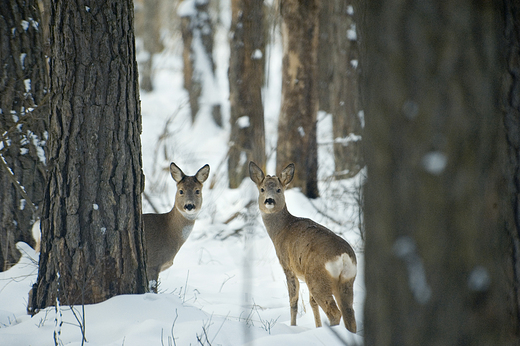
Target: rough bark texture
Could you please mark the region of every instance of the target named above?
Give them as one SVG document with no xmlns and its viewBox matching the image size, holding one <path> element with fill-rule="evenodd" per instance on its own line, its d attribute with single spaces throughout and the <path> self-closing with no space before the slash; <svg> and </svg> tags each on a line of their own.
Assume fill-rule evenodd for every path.
<svg viewBox="0 0 520 346">
<path fill-rule="evenodd" d="M 209 10 L 209 0 L 183 0 L 185 12 L 179 13 L 181 17 L 181 30 L 183 42 L 184 84 L 184 88 L 188 91 L 192 120 L 194 122 L 202 104 L 210 104 L 212 115 L 217 125 L 221 126 L 222 124 L 220 105 L 209 99 L 209 93 L 215 91 L 204 92 L 204 87 L 211 87 L 209 84 L 214 81 L 214 77 L 215 67 L 213 57 L 213 43 L 214 33 Z"/>
<path fill-rule="evenodd" d="M 508 160 L 506 160 L 506 171 L 509 194 L 503 206 L 503 210 L 511 211 L 506 216 L 506 228 L 510 236 L 512 261 L 511 272 L 511 282 L 513 282 L 513 288 L 511 292 L 510 308 L 513 322 L 516 327 L 515 333 L 520 339 L 520 3 L 513 0 L 505 0 L 505 22 L 506 66 L 504 103 L 505 111 L 504 124 L 506 135 Z"/>
<path fill-rule="evenodd" d="M 40 13 L 36 1 L 8 0 L 0 4 L 0 101 L 0 271 L 7 269 L 18 261 L 20 254 L 15 245 L 19 240 L 34 246 L 34 241 L 31 232 L 31 226 L 39 215 L 39 206 L 42 201 L 45 187 L 45 156 L 43 151 L 46 135 L 46 124 L 48 109 L 45 96 L 48 91 L 48 73 L 43 49 L 43 37 Z"/>
<path fill-rule="evenodd" d="M 363 66 L 366 98 L 367 181 L 365 219 L 366 223 L 365 274 L 366 291 L 365 312 L 365 345 L 511 345 L 510 333 L 513 323 L 508 312 L 508 284 L 504 274 L 510 255 L 506 245 L 507 235 L 500 223 L 499 201 L 504 192 L 500 189 L 502 155 L 505 151 L 499 104 L 501 61 L 500 57 L 501 15 L 496 2 L 482 1 L 398 1 L 368 2 L 365 22 L 367 66 Z"/>
<path fill-rule="evenodd" d="M 319 20 L 319 1 L 282 0 L 280 5 L 282 17 L 283 60 L 282 69 L 282 103 L 279 117 L 278 132 L 277 155 L 276 165 L 278 173 L 291 162 L 296 165 L 296 173 L 292 183 L 292 187 L 299 187 L 305 195 L 311 198 L 319 197 L 317 182 L 317 157 L 316 122 L 318 107 L 317 84 L 317 55 Z"/>
<path fill-rule="evenodd" d="M 359 55 L 356 26 L 354 20 L 354 8 L 350 1 L 342 0 L 323 2 L 320 12 L 320 29 L 318 53 L 318 83 L 319 109 L 332 114 L 334 143 L 335 175 L 337 179 L 349 178 L 355 176 L 364 165 L 363 161 L 361 136 L 362 132 L 362 124 L 358 114 L 361 109 L 359 87 L 358 83 L 359 77 Z"/>
<path fill-rule="evenodd" d="M 231 44 L 229 75 L 230 95 L 230 122 L 231 126 L 229 159 L 228 164 L 229 184 L 230 188 L 237 188 L 244 178 L 248 177 L 248 165 L 251 160 L 258 164 L 261 168 L 265 170 L 265 140 L 264 113 L 261 90 L 264 81 L 265 47 L 265 37 L 263 9 L 263 1 L 232 0 Z"/>
<path fill-rule="evenodd" d="M 51 99 L 51 114 L 48 149 L 49 165 L 49 178 L 44 203 L 42 221 L 42 239 L 38 279 L 30 295 L 29 310 L 33 312 L 56 303 L 57 298 L 64 305 L 96 303 L 118 294 L 143 293 L 147 287 L 141 213 L 141 197 L 144 181 L 141 165 L 141 125 L 137 69 L 133 29 L 133 1 L 91 1 L 87 6 L 81 1 L 62 0 L 53 2 L 51 13 L 51 88 L 54 92 Z"/>
</svg>

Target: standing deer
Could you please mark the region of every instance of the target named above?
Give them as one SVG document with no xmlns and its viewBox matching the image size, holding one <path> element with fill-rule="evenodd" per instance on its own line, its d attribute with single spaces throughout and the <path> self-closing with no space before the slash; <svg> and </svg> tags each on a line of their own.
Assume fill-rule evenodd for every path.
<svg viewBox="0 0 520 346">
<path fill-rule="evenodd" d="M 259 208 L 267 231 L 274 245 L 280 263 L 286 276 L 290 301 L 291 313 L 291 325 L 296 325 L 296 317 L 298 308 L 299 286 L 299 279 L 306 281 L 310 294 L 309 300 L 314 314 L 316 327 L 321 327 L 321 322 L 318 305 L 323 309 L 332 325 L 338 325 L 342 315 L 344 320 L 345 327 L 355 334 L 357 327 L 353 307 L 353 285 L 357 272 L 355 252 L 346 241 L 325 227 L 316 223 L 310 219 L 297 217 L 290 214 L 286 206 L 284 193 L 287 186 L 293 179 L 295 166 L 291 163 L 283 170 L 280 177 L 266 175 L 252 160 L 249 165 L 250 178 L 255 182 L 259 191 Z"/>
<path fill-rule="evenodd" d="M 177 190 L 174 205 L 170 212 L 162 214 L 144 214 L 143 216 L 147 255 L 147 271 L 150 290 L 157 292 L 158 277 L 159 273 L 172 266 L 174 258 L 177 253 L 192 231 L 197 216 L 200 211 L 202 203 L 202 190 L 203 184 L 208 177 L 210 168 L 207 164 L 200 168 L 194 176 L 186 176 L 178 166 L 172 162 L 170 166 L 170 171 L 172 178 L 177 182 Z"/>
</svg>

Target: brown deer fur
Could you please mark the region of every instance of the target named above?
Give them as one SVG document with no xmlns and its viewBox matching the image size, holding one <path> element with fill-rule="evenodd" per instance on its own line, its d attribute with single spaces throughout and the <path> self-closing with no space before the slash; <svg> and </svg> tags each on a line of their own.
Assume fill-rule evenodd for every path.
<svg viewBox="0 0 520 346">
<path fill-rule="evenodd" d="M 299 279 L 306 283 L 310 292 L 310 304 L 314 314 L 316 327 L 321 327 L 321 322 L 318 306 L 323 309 L 332 325 L 338 325 L 343 315 L 345 327 L 355 334 L 357 327 L 353 307 L 353 284 L 357 273 L 355 252 L 345 240 L 328 229 L 307 218 L 296 217 L 289 213 L 285 201 L 284 192 L 294 175 L 294 164 L 288 165 L 281 173 L 280 177 L 266 175 L 253 161 L 249 165 L 250 177 L 257 186 L 259 193 L 258 203 L 265 227 L 274 245 L 280 263 L 286 276 L 289 294 L 291 311 L 291 325 L 296 325 L 296 318 L 298 306 L 299 286 Z"/>
</svg>

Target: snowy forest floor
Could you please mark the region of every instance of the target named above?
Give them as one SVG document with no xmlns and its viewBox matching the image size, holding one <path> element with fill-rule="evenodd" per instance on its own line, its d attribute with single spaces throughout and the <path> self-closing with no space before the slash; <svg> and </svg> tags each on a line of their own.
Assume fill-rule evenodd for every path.
<svg viewBox="0 0 520 346">
<path fill-rule="evenodd" d="M 227 75 L 228 47 L 216 44 L 215 49 L 218 89 L 213 91 L 222 102 L 223 128 L 216 126 L 210 116 L 207 105 L 203 105 L 195 122 L 191 123 L 187 94 L 182 87 L 182 62 L 179 48 L 167 50 L 154 59 L 155 91 L 148 93 L 141 92 L 143 128 L 142 141 L 144 171 L 146 176 L 146 193 L 159 212 L 168 212 L 173 204 L 175 185 L 167 169 L 172 160 L 188 175 L 192 175 L 207 162 L 211 167 L 210 177 L 204 186 L 202 211 L 188 240 L 177 254 L 173 266 L 160 274 L 159 294 L 117 296 L 101 304 L 46 309 L 31 317 L 26 312 L 28 293 L 37 276 L 37 254 L 24 243 L 17 244 L 24 255 L 18 264 L 0 275 L 0 345 L 54 345 L 56 340 L 61 345 L 82 345 L 82 325 L 88 345 L 323 345 L 361 345 L 363 341 L 364 261 L 359 209 L 360 191 L 363 174 L 349 180 L 333 180 L 333 167 L 331 116 L 320 112 L 318 122 L 320 198 L 310 201 L 296 189 L 287 190 L 286 197 L 289 211 L 297 216 L 309 217 L 342 235 L 355 248 L 358 261 L 358 275 L 355 283 L 354 304 L 359 331 L 355 336 L 342 326 L 315 328 L 306 285 L 301 284 L 297 327 L 291 327 L 289 301 L 285 277 L 258 211 L 256 186 L 247 177 L 238 189 L 232 190 L 227 187 L 227 157 L 229 134 L 229 113 Z M 267 153 L 268 157 L 267 174 L 273 174 L 277 131 L 277 118 L 280 105 L 281 45 L 275 41 L 267 54 L 271 60 L 264 96 Z M 151 205 L 143 197 L 143 212 L 153 212 Z M 226 41 L 226 32 L 217 32 L 217 40 Z M 320 309 L 325 326 L 328 320 Z"/>
</svg>

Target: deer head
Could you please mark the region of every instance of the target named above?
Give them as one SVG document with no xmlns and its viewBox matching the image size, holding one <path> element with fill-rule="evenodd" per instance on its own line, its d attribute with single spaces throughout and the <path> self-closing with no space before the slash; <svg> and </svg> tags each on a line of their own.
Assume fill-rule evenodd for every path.
<svg viewBox="0 0 520 346">
<path fill-rule="evenodd" d="M 258 201 L 261 212 L 268 214 L 275 213 L 281 210 L 285 205 L 285 199 L 284 192 L 288 185 L 293 179 L 295 167 L 292 163 L 282 170 L 279 178 L 276 176 L 265 175 L 261 168 L 251 161 L 249 165 L 250 178 L 255 182 L 259 192 L 259 197 Z"/>
<path fill-rule="evenodd" d="M 172 162 L 170 166 L 170 171 L 172 178 L 177 182 L 177 189 L 175 201 L 175 208 L 186 218 L 192 220 L 196 218 L 200 210 L 202 203 L 202 185 L 208 177 L 210 168 L 207 164 L 198 170 L 194 176 L 186 176 L 180 168 L 176 164 Z"/>
</svg>

